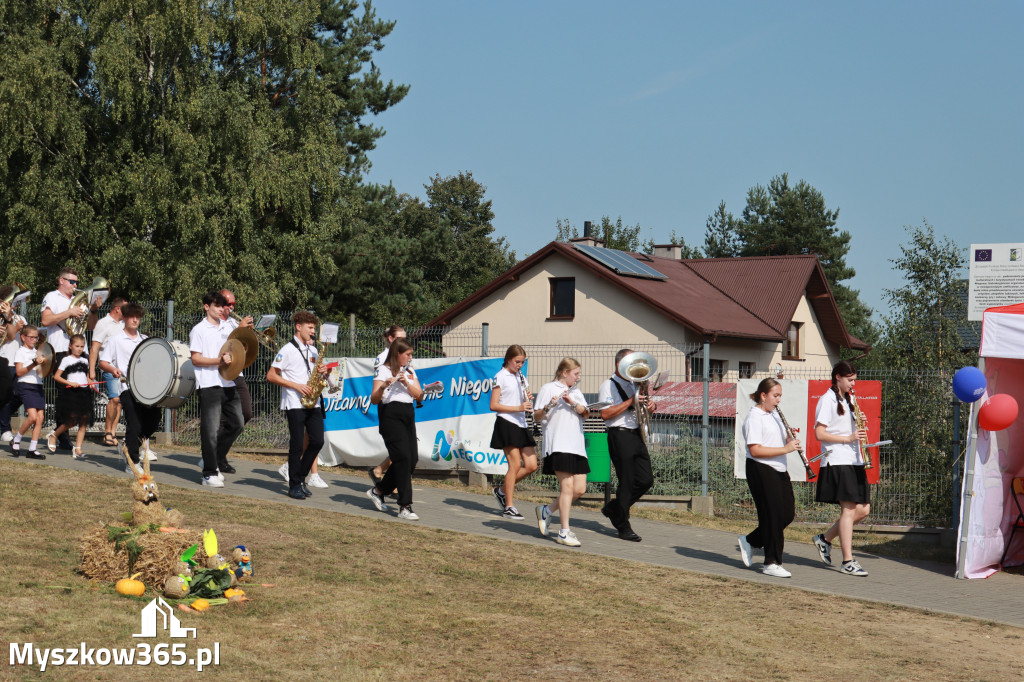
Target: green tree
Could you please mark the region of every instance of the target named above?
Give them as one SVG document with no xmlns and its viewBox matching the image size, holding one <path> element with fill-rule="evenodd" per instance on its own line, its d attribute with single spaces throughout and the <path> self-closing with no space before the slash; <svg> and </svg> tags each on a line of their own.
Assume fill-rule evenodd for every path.
<svg viewBox="0 0 1024 682">
<path fill-rule="evenodd" d="M 621 215 L 614 222 L 606 215 L 601 218 L 600 224 L 592 226 L 594 238 L 603 240 L 606 248 L 632 252 L 639 252 L 642 247 L 640 236 L 641 230 L 640 224 L 630 225 L 624 224 Z M 556 241 L 565 242 L 581 236 L 579 228 L 567 219 L 557 219 L 556 224 Z"/>
<path fill-rule="evenodd" d="M 186 307 L 198 305 L 198 292 L 223 285 L 235 289 L 246 308 L 294 307 L 309 304 L 346 309 L 329 297 L 338 280 L 357 278 L 344 249 L 332 259 L 332 247 L 354 238 L 364 206 L 358 182 L 381 130 L 362 120 L 400 102 L 408 87 L 385 83 L 371 60 L 394 25 L 376 18 L 371 4 L 342 0 L 212 0 L 202 3 L 168 3 L 155 0 L 99 0 L 90 3 L 56 0 L 0 3 L 0 180 L 0 231 L 7 248 L 2 280 L 18 279 L 45 291 L 62 265 L 72 264 L 87 276 L 105 274 L 115 289 L 137 298 L 173 297 Z"/>
<path fill-rule="evenodd" d="M 771 178 L 767 187 L 758 185 L 748 190 L 746 204 L 739 219 L 727 211 L 724 200 L 707 220 L 705 238 L 705 253 L 714 257 L 814 254 L 818 257 L 847 327 L 857 336 L 870 342 L 877 335 L 870 320 L 871 309 L 860 301 L 858 292 L 841 283 L 854 277 L 855 272 L 845 261 L 851 238 L 851 233 L 837 229 L 839 210 L 827 209 L 822 193 L 803 180 L 790 187 L 787 173 Z"/>
</svg>

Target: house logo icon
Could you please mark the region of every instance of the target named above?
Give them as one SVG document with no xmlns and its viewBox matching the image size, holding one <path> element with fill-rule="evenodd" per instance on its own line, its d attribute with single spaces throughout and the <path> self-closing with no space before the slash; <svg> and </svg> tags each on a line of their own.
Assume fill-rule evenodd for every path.
<svg viewBox="0 0 1024 682">
<path fill-rule="evenodd" d="M 191 633 L 192 638 L 196 638 L 196 628 L 183 628 L 174 614 L 172 607 L 161 598 L 157 596 L 148 605 L 143 608 L 141 616 L 141 632 L 132 636 L 138 638 L 148 638 L 157 636 L 158 626 L 162 624 L 162 630 L 168 631 L 171 638 L 186 638 Z"/>
</svg>

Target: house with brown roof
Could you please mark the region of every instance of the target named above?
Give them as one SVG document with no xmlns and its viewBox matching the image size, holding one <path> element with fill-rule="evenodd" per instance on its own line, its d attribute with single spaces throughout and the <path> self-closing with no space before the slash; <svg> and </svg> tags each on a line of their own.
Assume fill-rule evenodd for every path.
<svg viewBox="0 0 1024 682">
<path fill-rule="evenodd" d="M 705 343 L 709 351 L 709 373 L 712 381 L 731 381 L 763 371 L 818 378 L 838 361 L 841 347 L 865 351 L 870 347 L 847 331 L 816 255 L 691 259 L 680 259 L 678 246 L 656 247 L 653 256 L 603 248 L 597 240 L 587 237 L 569 243 L 551 242 L 429 323 L 450 327 L 444 341 L 446 355 L 478 354 L 477 348 L 459 346 L 468 331 L 486 328 L 490 354 L 502 354 L 506 346 L 516 342 L 527 349 L 534 386 L 548 379 L 562 354 L 572 353 L 584 364 L 584 392 L 594 393 L 611 368 L 615 348 L 626 347 L 653 353 L 674 381 L 702 380 Z"/>
</svg>

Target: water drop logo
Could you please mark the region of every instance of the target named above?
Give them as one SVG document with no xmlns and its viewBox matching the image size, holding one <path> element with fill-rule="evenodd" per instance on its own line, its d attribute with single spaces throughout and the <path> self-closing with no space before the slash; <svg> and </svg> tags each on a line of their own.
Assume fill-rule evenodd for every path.
<svg viewBox="0 0 1024 682">
<path fill-rule="evenodd" d="M 443 430 L 439 430 L 436 435 L 431 458 L 434 462 L 443 459 L 448 462 L 452 459 L 451 448 L 454 438 L 454 431 L 450 430 L 446 432 Z"/>
</svg>

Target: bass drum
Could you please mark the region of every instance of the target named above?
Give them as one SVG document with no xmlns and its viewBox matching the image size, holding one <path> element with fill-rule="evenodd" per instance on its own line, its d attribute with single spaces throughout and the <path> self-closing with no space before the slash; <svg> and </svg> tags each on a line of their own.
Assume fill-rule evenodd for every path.
<svg viewBox="0 0 1024 682">
<path fill-rule="evenodd" d="M 177 340 L 168 341 L 161 338 L 150 337 L 141 342 L 131 356 L 128 369 L 128 384 L 136 401 L 143 405 L 174 409 L 178 407 L 188 400 L 195 388 L 195 375 L 190 352 L 187 345 Z"/>
</svg>

